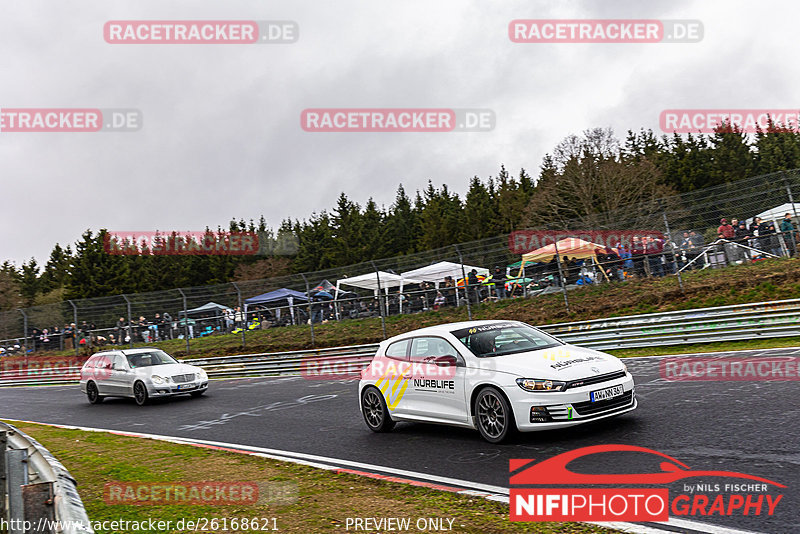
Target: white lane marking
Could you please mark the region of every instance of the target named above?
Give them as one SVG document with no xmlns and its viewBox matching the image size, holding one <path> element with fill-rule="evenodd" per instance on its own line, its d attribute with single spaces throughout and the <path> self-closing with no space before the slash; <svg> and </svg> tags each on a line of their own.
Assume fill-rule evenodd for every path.
<svg viewBox="0 0 800 534">
<path fill-rule="evenodd" d="M 188 445 L 206 445 L 246 451 L 255 456 L 304 465 L 330 471 L 348 467 L 357 467 L 362 469 L 394 474 L 424 481 L 431 481 L 470 489 L 454 492 L 463 495 L 481 496 L 489 500 L 505 503 L 509 503 L 509 489 L 502 487 L 428 474 L 321 456 L 238 444 L 142 433 L 68 425 L 63 425 L 11 419 L 0 417 L 0 419 L 22 423 L 37 424 L 67 429 L 118 434 Z M 763 534 L 758 532 L 741 530 L 682 519 L 671 518 L 666 524 L 678 528 L 688 529 L 707 534 Z M 634 523 L 617 522 L 588 523 L 607 528 L 614 528 L 635 534 L 674 534 L 674 532 Z"/>
</svg>

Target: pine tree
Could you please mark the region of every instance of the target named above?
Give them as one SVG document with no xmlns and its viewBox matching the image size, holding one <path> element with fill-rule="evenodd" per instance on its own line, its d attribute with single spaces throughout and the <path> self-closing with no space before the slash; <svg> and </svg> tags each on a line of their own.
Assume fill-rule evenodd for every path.
<svg viewBox="0 0 800 534">
<path fill-rule="evenodd" d="M 39 268 L 35 259 L 31 258 L 29 261 L 23 264 L 19 276 L 20 292 L 25 306 L 32 306 L 37 296 L 40 292 Z"/>
</svg>

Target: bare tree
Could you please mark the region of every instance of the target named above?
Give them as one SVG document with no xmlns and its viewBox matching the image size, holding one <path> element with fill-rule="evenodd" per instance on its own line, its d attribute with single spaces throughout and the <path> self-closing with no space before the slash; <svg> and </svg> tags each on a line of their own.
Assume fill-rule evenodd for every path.
<svg viewBox="0 0 800 534">
<path fill-rule="evenodd" d="M 640 229 L 660 225 L 661 209 L 659 199 L 673 195 L 674 191 L 663 183 L 661 174 L 654 164 L 645 158 L 634 161 L 621 158 L 619 144 L 610 129 L 586 130 L 582 139 L 573 135 L 563 140 L 556 148 L 552 162 L 553 166 L 541 175 L 522 221 L 529 227 L 550 227 L 570 229 Z"/>
</svg>

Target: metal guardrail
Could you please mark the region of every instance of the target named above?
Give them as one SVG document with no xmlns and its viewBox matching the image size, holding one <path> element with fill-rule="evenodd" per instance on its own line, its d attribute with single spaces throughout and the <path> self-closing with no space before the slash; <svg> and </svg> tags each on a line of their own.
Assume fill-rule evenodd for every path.
<svg viewBox="0 0 800 534">
<path fill-rule="evenodd" d="M 542 330 L 572 344 L 602 350 L 657 346 L 674 346 L 686 344 L 794 336 L 800 336 L 800 299 L 787 300 L 629 316 L 540 326 Z M 345 365 L 350 373 L 365 367 L 371 359 L 378 345 L 370 344 L 324 349 L 187 359 L 181 361 L 203 367 L 212 378 L 260 376 L 296 376 L 304 373 L 329 370 L 334 375 Z M 0 373 L 0 386 L 69 384 L 78 381 L 80 367 L 65 367 L 49 374 L 43 370 L 28 376 L 21 372 Z"/>
<path fill-rule="evenodd" d="M 602 350 L 674 345 L 795 336 L 800 336 L 800 298 L 781 301 L 756 303 L 649 314 L 549 325 L 540 327 L 545 331 L 569 343 Z"/>
<path fill-rule="evenodd" d="M 69 534 L 90 534 L 94 532 L 77 489 L 77 483 L 64 466 L 41 444 L 12 425 L 0 421 L 0 450 L 2 454 L 0 461 L 0 516 L 5 522 L 9 534 L 24 534 L 30 532 Z"/>
</svg>

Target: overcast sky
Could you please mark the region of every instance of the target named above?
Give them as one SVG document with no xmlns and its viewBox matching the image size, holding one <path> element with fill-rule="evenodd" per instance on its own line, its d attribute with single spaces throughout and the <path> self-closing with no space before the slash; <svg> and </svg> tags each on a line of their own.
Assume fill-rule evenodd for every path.
<svg viewBox="0 0 800 534">
<path fill-rule="evenodd" d="M 145 126 L 136 133 L 0 133 L 0 195 L 3 215 L 0 230 L 0 260 L 11 259 L 19 265 L 33 256 L 43 264 L 54 243 L 73 244 L 84 230 L 194 230 L 227 224 L 231 217 L 258 218 L 262 213 L 275 228 L 284 217 L 307 218 L 312 212 L 331 208 L 341 190 L 362 205 L 370 196 L 388 208 L 401 181 L 411 194 L 431 180 L 464 194 L 470 177 L 495 175 L 502 162 L 515 175 L 521 167 L 536 175 L 543 155 L 564 137 L 591 127 L 611 126 L 620 138 L 628 129 L 657 128 L 660 111 L 669 108 L 790 108 L 798 106 L 797 25 L 800 9 L 797 1 L 669 0 L 521 1 L 435 0 L 372 1 L 258 0 L 17 1 L 3 0 L 0 27 L 0 108 L 25 107 L 139 108 Z M 103 40 L 104 22 L 123 19 L 212 19 L 293 20 L 300 25 L 300 40 L 286 45 L 111 45 Z M 700 19 L 704 26 L 704 41 L 690 44 L 514 44 L 507 35 L 510 20 L 528 18 Z M 498 125 L 489 133 L 307 133 L 299 125 L 303 108 L 487 108 L 495 111 Z"/>
</svg>

